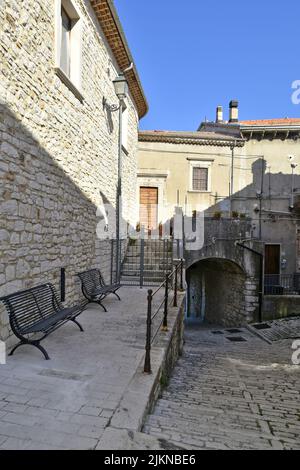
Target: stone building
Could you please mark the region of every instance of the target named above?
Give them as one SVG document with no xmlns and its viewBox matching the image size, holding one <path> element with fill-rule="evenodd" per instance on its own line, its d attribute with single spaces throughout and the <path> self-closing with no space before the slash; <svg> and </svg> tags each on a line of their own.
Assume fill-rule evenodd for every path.
<svg viewBox="0 0 300 470">
<path fill-rule="evenodd" d="M 111 240 L 99 240 L 95 234 L 99 218 L 96 214 L 97 207 L 106 203 L 115 208 L 118 171 L 118 142 L 119 130 L 118 113 L 112 113 L 104 103 L 119 104 L 112 81 L 127 68 L 125 75 L 129 88 L 122 116 L 123 139 L 122 143 L 123 157 L 122 178 L 123 208 L 122 218 L 129 224 L 134 224 L 135 210 L 138 130 L 139 120 L 147 111 L 147 104 L 135 65 L 112 0 L 29 0 L 25 2 L 3 0 L 0 5 L 0 52 L 1 56 L 0 89 L 0 296 L 47 281 L 53 282 L 58 288 L 61 268 L 66 268 L 66 301 L 72 303 L 81 297 L 75 274 L 81 270 L 99 266 L 108 278 L 111 266 Z M 6 312 L 0 311 L 0 339 L 6 340 L 9 334 Z"/>
<path fill-rule="evenodd" d="M 300 251 L 299 221 L 300 167 L 300 119 L 278 119 L 251 121 L 239 121 L 237 101 L 231 101 L 228 121 L 223 120 L 223 108 L 217 107 L 216 122 L 204 122 L 194 132 L 156 131 L 140 131 L 139 138 L 138 200 L 140 204 L 140 221 L 150 229 L 158 223 L 164 223 L 174 215 L 174 208 L 179 205 L 188 218 L 204 212 L 205 233 L 203 250 L 185 254 L 188 268 L 187 277 L 189 283 L 188 314 L 227 324 L 237 324 L 258 319 L 263 308 L 263 300 L 259 297 L 261 277 L 279 286 L 284 281 L 291 294 L 300 292 L 300 285 L 291 285 L 295 280 L 295 273 L 299 273 Z M 236 250 L 234 240 L 247 240 L 246 245 L 264 256 L 263 274 L 259 266 L 261 262 L 258 254 L 247 255 L 242 247 Z M 298 296 L 288 309 L 281 305 L 277 314 L 294 313 L 300 309 Z M 154 198 L 158 203 L 157 213 L 150 207 Z M 207 248 L 213 242 L 213 248 Z"/>
</svg>

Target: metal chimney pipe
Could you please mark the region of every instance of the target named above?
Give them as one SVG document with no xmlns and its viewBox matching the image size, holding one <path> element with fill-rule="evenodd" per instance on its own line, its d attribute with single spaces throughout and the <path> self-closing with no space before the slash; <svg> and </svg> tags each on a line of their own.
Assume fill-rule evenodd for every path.
<svg viewBox="0 0 300 470">
<path fill-rule="evenodd" d="M 216 110 L 216 123 L 220 123 L 223 122 L 223 108 L 222 106 L 218 106 Z"/>
<path fill-rule="evenodd" d="M 238 112 L 238 101 L 236 100 L 231 100 L 229 106 L 229 123 L 237 123 L 239 119 Z"/>
</svg>

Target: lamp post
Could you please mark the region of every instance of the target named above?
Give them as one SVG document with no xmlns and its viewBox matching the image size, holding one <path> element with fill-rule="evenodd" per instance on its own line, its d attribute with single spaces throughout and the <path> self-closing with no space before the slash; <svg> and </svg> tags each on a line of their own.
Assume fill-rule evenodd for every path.
<svg viewBox="0 0 300 470">
<path fill-rule="evenodd" d="M 122 184 L 122 112 L 126 105 L 125 105 L 124 101 L 128 92 L 128 84 L 125 77 L 123 73 L 119 74 L 113 82 L 114 89 L 119 101 L 118 105 L 113 104 L 111 105 L 108 104 L 105 98 L 103 98 L 103 107 L 111 112 L 119 111 L 119 121 L 118 144 L 118 177 L 117 182 L 116 205 L 116 274 L 116 282 L 119 282 L 120 276 L 120 261 L 121 257 L 120 236 L 120 218 L 121 206 Z"/>
</svg>

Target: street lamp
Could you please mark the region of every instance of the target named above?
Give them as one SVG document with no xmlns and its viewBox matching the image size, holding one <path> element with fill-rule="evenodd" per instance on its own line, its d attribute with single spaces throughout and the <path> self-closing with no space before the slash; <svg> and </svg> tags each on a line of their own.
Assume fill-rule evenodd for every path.
<svg viewBox="0 0 300 470">
<path fill-rule="evenodd" d="M 125 74 L 120 74 L 120 75 L 116 77 L 116 78 L 113 82 L 115 92 L 120 101 L 124 101 L 128 93 L 128 84 L 124 75 Z"/>
<path fill-rule="evenodd" d="M 119 111 L 119 126 L 118 149 L 118 176 L 116 206 L 116 245 L 117 243 L 116 252 L 116 282 L 119 282 L 120 276 L 120 261 L 121 257 L 120 234 L 120 215 L 121 203 L 122 185 L 121 181 L 122 175 L 122 116 L 123 110 L 126 106 L 124 101 L 128 93 L 128 84 L 125 77 L 123 73 L 120 73 L 113 82 L 115 93 L 119 100 L 119 105 L 114 104 L 110 105 L 107 102 L 106 98 L 103 98 L 103 107 L 111 112 Z"/>
</svg>

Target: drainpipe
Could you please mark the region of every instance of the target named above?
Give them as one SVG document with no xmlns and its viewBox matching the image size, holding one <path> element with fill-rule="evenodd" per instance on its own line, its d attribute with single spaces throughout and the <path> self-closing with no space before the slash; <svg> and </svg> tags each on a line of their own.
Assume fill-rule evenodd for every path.
<svg viewBox="0 0 300 470">
<path fill-rule="evenodd" d="M 291 196 L 290 210 L 294 209 L 294 185 L 295 187 L 294 178 L 295 174 L 294 173 L 295 168 L 296 170 L 297 164 L 291 164 L 292 174 L 292 179 Z"/>
<path fill-rule="evenodd" d="M 249 251 L 257 256 L 259 256 L 260 260 L 260 267 L 259 288 L 259 309 L 258 320 L 261 324 L 262 320 L 262 312 L 263 298 L 264 292 L 263 294 L 264 288 L 264 281 L 263 283 L 264 275 L 264 255 L 261 253 L 243 244 L 236 241 L 235 245 Z"/>
<path fill-rule="evenodd" d="M 260 210 L 259 215 L 259 240 L 262 240 L 262 206 L 264 190 L 264 183 L 265 165 L 265 160 L 263 155 L 262 160 L 261 179 L 261 188 L 259 200 L 259 206 Z"/>
<path fill-rule="evenodd" d="M 236 141 L 234 141 L 234 143 L 231 147 L 231 169 L 230 188 L 230 218 L 232 215 L 232 204 L 233 192 L 234 174 L 234 152 L 236 144 Z"/>
</svg>

